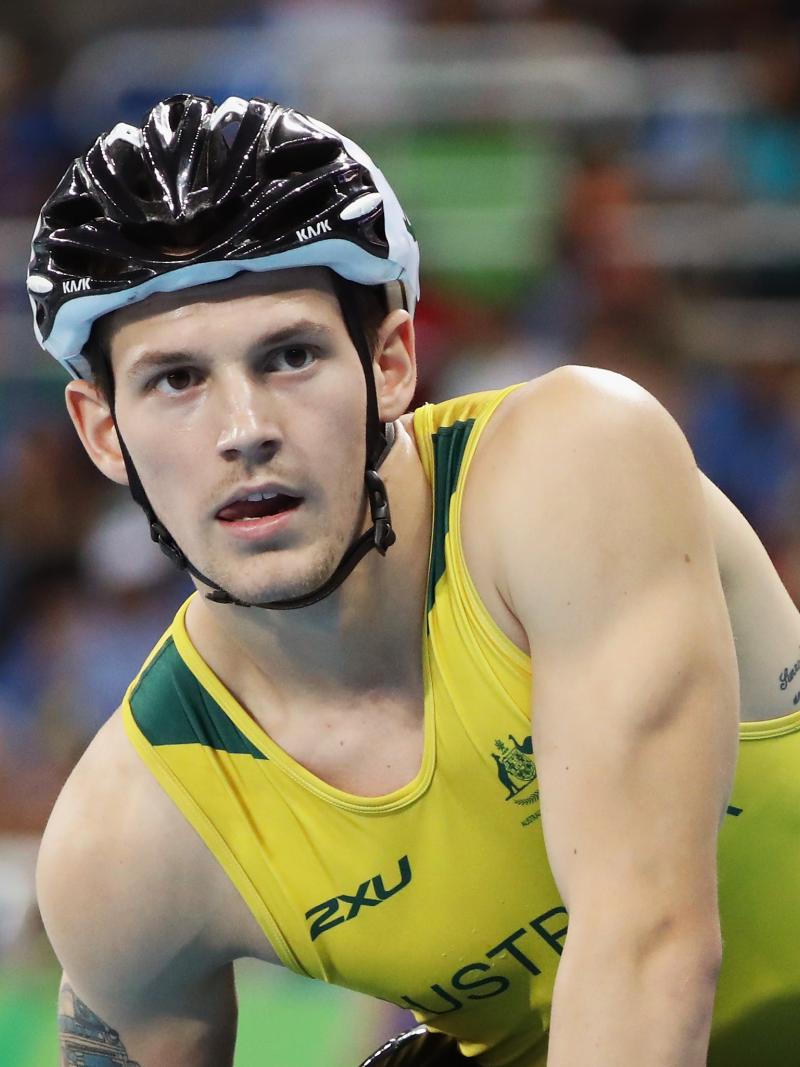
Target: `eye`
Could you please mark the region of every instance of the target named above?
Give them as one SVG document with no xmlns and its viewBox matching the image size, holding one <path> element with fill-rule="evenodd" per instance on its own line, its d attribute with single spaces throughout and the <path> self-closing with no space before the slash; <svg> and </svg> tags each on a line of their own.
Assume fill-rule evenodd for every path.
<svg viewBox="0 0 800 1067">
<path fill-rule="evenodd" d="M 150 388 L 164 395 L 173 396 L 186 391 L 193 385 L 197 383 L 198 377 L 197 372 L 187 367 L 180 367 L 162 373 L 155 377 L 150 384 Z"/>
<path fill-rule="evenodd" d="M 275 351 L 269 355 L 269 369 L 276 371 L 296 371 L 304 369 L 312 364 L 316 358 L 315 352 L 309 346 L 301 345 L 291 345 Z"/>
</svg>

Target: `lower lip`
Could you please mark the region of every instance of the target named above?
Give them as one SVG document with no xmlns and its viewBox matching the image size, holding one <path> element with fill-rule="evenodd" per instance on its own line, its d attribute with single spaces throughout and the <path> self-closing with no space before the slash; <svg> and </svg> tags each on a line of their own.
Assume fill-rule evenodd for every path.
<svg viewBox="0 0 800 1067">
<path fill-rule="evenodd" d="M 298 510 L 300 505 L 275 514 L 254 518 L 233 521 L 217 520 L 225 531 L 240 541 L 251 542 L 265 541 L 282 531 L 289 523 Z"/>
</svg>

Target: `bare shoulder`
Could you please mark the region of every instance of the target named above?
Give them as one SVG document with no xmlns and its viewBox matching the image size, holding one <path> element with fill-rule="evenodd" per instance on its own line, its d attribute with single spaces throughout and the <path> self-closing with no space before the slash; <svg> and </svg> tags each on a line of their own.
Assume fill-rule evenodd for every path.
<svg viewBox="0 0 800 1067">
<path fill-rule="evenodd" d="M 55 805 L 42 840 L 37 870 L 37 892 L 43 920 L 56 955 L 76 986 L 92 994 L 99 984 L 111 999 L 144 1000 L 157 993 L 159 976 L 170 974 L 170 981 L 179 986 L 182 972 L 212 971 L 225 963 L 225 937 L 218 928 L 215 864 L 202 844 L 136 754 L 125 733 L 119 711 L 97 733 L 71 775 Z"/>
<path fill-rule="evenodd" d="M 647 391 L 622 375 L 598 369 L 566 366 L 528 383 L 505 398 L 484 432 L 467 480 L 462 518 L 462 534 L 469 568 L 491 611 L 492 596 L 515 616 L 511 580 L 522 573 L 532 601 L 540 605 L 543 616 L 553 623 L 570 597 L 570 588 L 608 588 L 608 570 L 624 576 L 623 563 L 643 562 L 647 549 L 677 551 L 684 541 L 686 515 L 694 522 L 703 511 L 702 493 L 694 458 L 682 432 L 668 412 Z M 502 608 L 495 617 L 502 623 Z"/>
<path fill-rule="evenodd" d="M 479 451 L 485 456 L 503 449 L 509 462 L 521 462 L 529 473 L 537 473 L 525 460 L 530 458 L 531 449 L 539 448 L 550 466 L 561 467 L 588 445 L 593 450 L 615 445 L 617 437 L 625 438 L 645 432 L 672 432 L 683 438 L 674 420 L 654 397 L 634 381 L 618 373 L 602 369 L 567 365 L 527 382 L 506 397 L 493 416 L 484 433 Z"/>
</svg>

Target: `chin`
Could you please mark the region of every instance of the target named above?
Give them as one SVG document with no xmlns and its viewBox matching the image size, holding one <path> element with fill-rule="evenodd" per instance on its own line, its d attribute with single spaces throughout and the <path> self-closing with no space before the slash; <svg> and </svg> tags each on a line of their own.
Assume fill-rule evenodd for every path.
<svg viewBox="0 0 800 1067">
<path fill-rule="evenodd" d="M 329 579 L 337 567 L 343 551 L 337 555 L 305 565 L 285 566 L 280 569 L 282 573 L 276 574 L 275 559 L 268 560 L 257 569 L 263 572 L 259 575 L 253 574 L 247 579 L 241 573 L 242 567 L 237 574 L 231 567 L 226 577 L 217 577 L 213 570 L 206 573 L 235 598 L 253 605 L 297 598 L 313 592 Z M 264 574 L 267 569 L 270 573 Z"/>
</svg>

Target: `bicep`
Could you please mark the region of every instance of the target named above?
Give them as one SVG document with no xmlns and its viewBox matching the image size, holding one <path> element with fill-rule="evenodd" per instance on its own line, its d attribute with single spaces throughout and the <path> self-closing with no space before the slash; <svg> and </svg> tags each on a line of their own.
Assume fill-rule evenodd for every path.
<svg viewBox="0 0 800 1067">
<path fill-rule="evenodd" d="M 566 648 L 541 647 L 534 657 L 533 736 L 541 793 L 543 827 L 552 870 L 570 911 L 643 907 L 668 902 L 671 911 L 707 919 L 716 899 L 715 868 L 716 833 L 727 802 L 736 756 L 736 693 L 725 619 L 684 582 L 664 580 L 638 593 L 624 613 L 595 628 L 589 641 Z"/>
<path fill-rule="evenodd" d="M 517 517 L 502 540 L 506 601 L 525 629 L 532 651 L 533 738 L 541 787 L 543 829 L 554 873 L 569 910 L 589 913 L 601 905 L 619 918 L 628 907 L 642 914 L 654 901 L 661 910 L 715 907 L 715 837 L 731 783 L 737 748 L 738 694 L 735 653 L 696 466 L 685 439 L 666 412 L 633 383 L 600 374 L 565 374 L 553 383 L 535 418 L 519 418 L 507 450 L 534 452 L 522 497 L 518 478 L 508 492 Z"/>
</svg>

